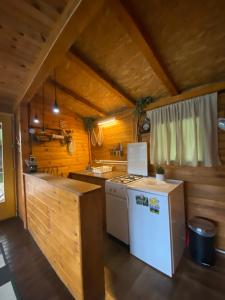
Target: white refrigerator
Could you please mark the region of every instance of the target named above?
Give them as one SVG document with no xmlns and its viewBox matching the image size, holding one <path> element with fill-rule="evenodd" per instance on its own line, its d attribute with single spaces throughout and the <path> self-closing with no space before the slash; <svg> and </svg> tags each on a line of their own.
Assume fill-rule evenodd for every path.
<svg viewBox="0 0 225 300">
<path fill-rule="evenodd" d="M 132 183 L 128 186 L 129 212 L 129 227 L 130 249 L 131 254 L 158 270 L 167 275 L 172 277 L 184 251 L 185 241 L 185 227 L 184 206 L 183 183 L 179 181 L 158 182 L 153 178 L 148 177 L 136 182 Z"/>
</svg>

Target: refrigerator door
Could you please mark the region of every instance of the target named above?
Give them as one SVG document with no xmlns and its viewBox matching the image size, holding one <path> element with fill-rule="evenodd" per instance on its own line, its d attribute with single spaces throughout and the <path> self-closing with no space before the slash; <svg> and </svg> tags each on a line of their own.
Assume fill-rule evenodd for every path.
<svg viewBox="0 0 225 300">
<path fill-rule="evenodd" d="M 147 149 L 147 143 L 145 142 L 141 142 L 139 143 L 132 143 L 128 144 L 127 148 L 128 166 L 128 173 L 130 174 L 134 174 L 138 175 L 147 176 L 148 174 L 148 168 Z"/>
<path fill-rule="evenodd" d="M 170 224 L 169 215 L 168 198 L 165 196 L 158 195 L 151 193 L 146 193 L 128 189 L 129 205 L 129 224 L 130 246 L 130 253 L 160 271 L 172 277 L 171 241 L 170 240 Z"/>
</svg>

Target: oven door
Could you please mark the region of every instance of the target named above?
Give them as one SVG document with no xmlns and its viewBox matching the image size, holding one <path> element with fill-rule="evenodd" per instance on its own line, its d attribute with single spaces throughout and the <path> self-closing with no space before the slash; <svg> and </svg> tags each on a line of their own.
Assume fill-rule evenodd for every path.
<svg viewBox="0 0 225 300">
<path fill-rule="evenodd" d="M 118 197 L 111 194 L 106 194 L 106 215 L 107 233 L 108 233 L 120 240 L 128 245 L 129 245 L 129 238 L 128 219 L 128 215 L 127 200 L 125 197 L 123 198 Z"/>
</svg>

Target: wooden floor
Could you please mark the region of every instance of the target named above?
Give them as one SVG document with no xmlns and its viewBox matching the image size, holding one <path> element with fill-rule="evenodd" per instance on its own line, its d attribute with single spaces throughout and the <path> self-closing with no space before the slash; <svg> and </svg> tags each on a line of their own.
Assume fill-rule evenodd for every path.
<svg viewBox="0 0 225 300">
<path fill-rule="evenodd" d="M 225 257 L 221 255 L 218 259 L 216 268 L 206 269 L 195 265 L 186 254 L 180 264 L 175 277 L 171 279 L 156 271 L 130 255 L 128 249 L 113 239 L 109 237 L 105 243 L 105 273 L 107 294 L 105 299 L 110 300 L 114 299 L 123 300 L 167 300 L 171 299 L 176 300 L 202 300 L 225 300 Z M 68 300 L 73 299 L 44 257 L 28 232 L 24 230 L 20 219 L 12 219 L 0 223 L 0 241 L 3 245 L 10 267 L 13 272 L 18 289 L 21 294 L 23 300 Z"/>
</svg>

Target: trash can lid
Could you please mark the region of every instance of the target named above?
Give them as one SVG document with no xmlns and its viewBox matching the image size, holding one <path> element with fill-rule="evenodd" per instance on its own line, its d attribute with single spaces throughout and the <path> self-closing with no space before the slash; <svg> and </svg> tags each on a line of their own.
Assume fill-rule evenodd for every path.
<svg viewBox="0 0 225 300">
<path fill-rule="evenodd" d="M 195 217 L 189 221 L 189 223 L 188 227 L 192 230 L 198 234 L 202 236 L 208 237 L 212 237 L 215 236 L 216 232 L 216 227 L 213 222 L 210 221 L 203 218 L 197 217 Z"/>
</svg>

